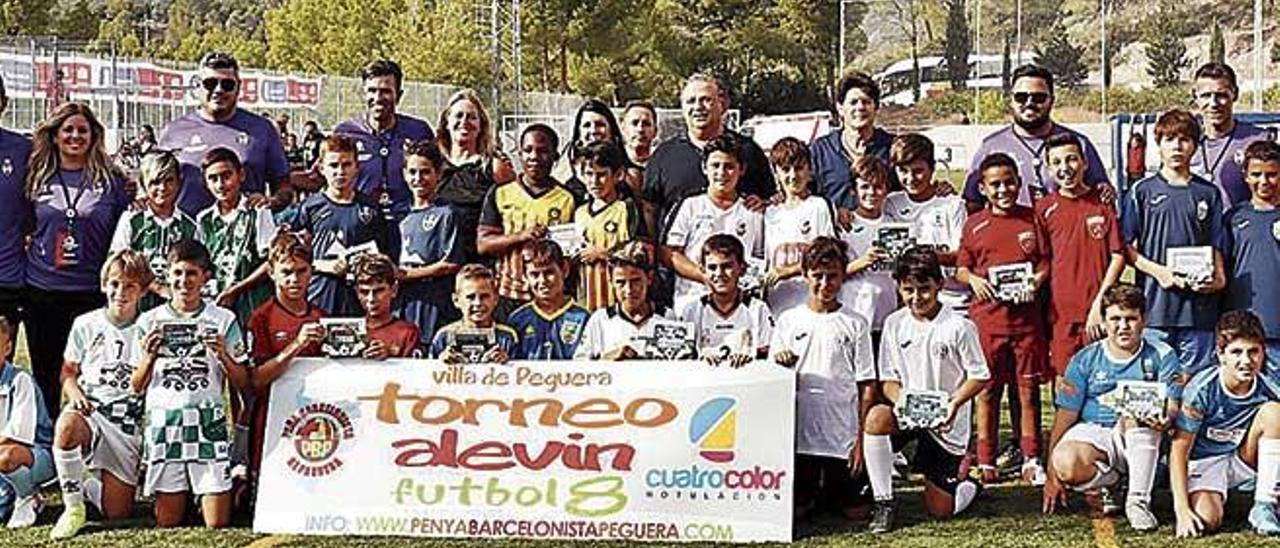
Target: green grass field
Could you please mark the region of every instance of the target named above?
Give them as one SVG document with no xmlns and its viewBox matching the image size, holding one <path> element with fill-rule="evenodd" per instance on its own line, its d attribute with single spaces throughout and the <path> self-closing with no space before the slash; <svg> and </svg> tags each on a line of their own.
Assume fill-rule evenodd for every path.
<svg viewBox="0 0 1280 548">
<path fill-rule="evenodd" d="M 1206 539 L 1184 540 L 1174 539 L 1172 507 L 1167 491 L 1157 491 L 1154 497 L 1155 510 L 1163 526 L 1155 533 L 1139 533 L 1132 531 L 1122 517 L 1091 520 L 1078 496 L 1072 498 L 1070 509 L 1053 516 L 1042 516 L 1039 490 L 1026 485 L 1004 484 L 987 490 L 963 516 L 947 521 L 925 520 L 917 482 L 901 485 L 895 532 L 877 537 L 865 532 L 865 522 L 850 522 L 832 517 L 799 522 L 795 527 L 796 547 L 854 546 L 977 548 L 1013 547 L 1068 548 L 1088 546 L 1115 547 L 1219 547 L 1280 546 L 1280 539 L 1265 539 L 1250 532 L 1243 520 L 1252 496 L 1233 492 L 1228 503 L 1228 523 L 1222 532 Z M 499 540 L 466 540 L 383 537 L 316 537 L 255 535 L 249 522 L 237 521 L 229 529 L 214 531 L 196 527 L 155 530 L 148 505 L 135 510 L 136 519 L 107 524 L 92 522 L 75 540 L 60 542 L 49 541 L 48 534 L 61 509 L 56 491 L 46 491 L 46 500 L 52 499 L 41 515 L 37 527 L 21 530 L 0 529 L 0 548 L 24 546 L 108 546 L 160 548 L 304 546 L 330 547 L 365 546 L 516 546 L 520 547 L 653 546 L 644 543 Z M 28 367 L 26 349 L 20 338 L 15 360 L 20 366 Z"/>
</svg>

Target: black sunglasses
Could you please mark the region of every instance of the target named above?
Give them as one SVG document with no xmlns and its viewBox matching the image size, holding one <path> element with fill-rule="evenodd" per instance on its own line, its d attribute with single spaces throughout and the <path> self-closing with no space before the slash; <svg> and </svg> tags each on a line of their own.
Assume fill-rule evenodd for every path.
<svg viewBox="0 0 1280 548">
<path fill-rule="evenodd" d="M 1014 101 L 1021 104 L 1026 104 L 1030 102 L 1032 104 L 1041 104 L 1046 102 L 1050 98 L 1050 94 L 1045 92 L 1014 92 L 1013 97 Z"/>
<path fill-rule="evenodd" d="M 212 92 L 216 90 L 223 92 L 231 92 L 237 89 L 238 85 L 238 81 L 231 78 L 207 78 L 201 81 L 202 86 L 207 92 Z"/>
</svg>

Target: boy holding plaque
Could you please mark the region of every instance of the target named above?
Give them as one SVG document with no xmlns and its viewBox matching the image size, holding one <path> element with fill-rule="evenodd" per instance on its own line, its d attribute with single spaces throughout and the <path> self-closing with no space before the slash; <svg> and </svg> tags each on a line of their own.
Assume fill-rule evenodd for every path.
<svg viewBox="0 0 1280 548">
<path fill-rule="evenodd" d="M 133 392 L 145 395 L 146 431 L 144 495 L 155 496 L 155 519 L 158 527 L 174 527 L 182 524 L 191 495 L 198 496 L 206 527 L 216 528 L 228 525 L 231 511 L 231 438 L 228 433 L 223 394 L 228 382 L 233 390 L 248 390 L 249 381 L 244 344 L 238 322 L 230 311 L 203 300 L 200 292 L 213 274 L 213 266 L 206 247 L 194 240 L 183 240 L 172 246 L 168 255 L 167 282 L 170 286 L 171 301 L 144 314 L 138 321 L 139 332 L 146 333 L 140 358 L 130 378 Z"/>
<path fill-rule="evenodd" d="M 863 466 L 862 419 L 876 399 L 876 375 L 868 321 L 838 300 L 847 265 L 847 251 L 843 242 L 830 237 L 818 237 L 807 247 L 801 264 L 810 294 L 807 306 L 790 309 L 780 316 L 770 344 L 770 351 L 773 361 L 796 372 L 796 513 L 802 516 L 814 510 L 835 511 L 851 518 L 855 516 L 866 486 Z"/>
<path fill-rule="evenodd" d="M 520 359 L 518 335 L 511 327 L 494 321 L 494 313 L 498 303 L 497 279 L 494 271 L 486 266 L 477 264 L 470 264 L 462 267 L 456 277 L 453 301 L 462 314 L 461 319 L 440 329 L 436 334 L 431 348 L 433 356 L 447 363 L 505 363 L 511 359 Z"/>
<path fill-rule="evenodd" d="M 308 235 L 313 252 L 312 264 L 314 271 L 308 292 L 308 301 L 336 317 L 356 315 L 361 311 L 347 273 L 353 258 L 360 253 L 378 251 L 393 255 L 391 233 L 379 206 L 373 199 L 358 193 L 356 187 L 358 175 L 357 151 L 354 140 L 340 135 L 330 135 L 321 144 L 320 171 L 326 183 L 324 190 L 305 199 L 298 208 L 297 225 L 293 229 Z"/>
<path fill-rule="evenodd" d="M 1068 489 L 1083 492 L 1096 509 L 1105 515 L 1119 510 L 1112 491 L 1120 476 L 1127 471 L 1128 479 L 1124 512 L 1132 528 L 1146 532 L 1159 526 L 1150 505 L 1162 432 L 1168 428 L 1176 412 L 1181 386 L 1176 380 L 1182 368 L 1172 349 L 1159 341 L 1143 340 L 1146 304 L 1143 293 L 1134 285 L 1119 282 L 1104 293 L 1102 301 L 1106 338 L 1086 346 L 1073 356 L 1057 388 L 1055 416 L 1048 451 L 1047 479 L 1043 493 L 1043 512 L 1052 513 L 1067 500 Z"/>
<path fill-rule="evenodd" d="M 672 315 L 649 298 L 649 290 L 653 281 L 654 266 L 648 246 L 640 242 L 623 243 L 610 252 L 609 261 L 610 283 L 616 304 L 595 311 L 588 320 L 583 337 L 575 353 L 575 359 L 614 361 L 640 359 L 647 349 L 637 342 L 637 338 L 652 337 L 653 325 L 668 318 Z"/>
<path fill-rule="evenodd" d="M 868 411 L 864 422 L 863 447 L 867 470 L 876 504 L 869 530 L 877 534 L 892 529 L 894 491 L 892 481 L 894 450 L 914 441 L 916 448 L 913 466 L 925 477 L 924 496 L 925 509 L 931 516 L 941 518 L 955 515 L 967 508 L 980 490 L 978 483 L 960 476 L 960 467 L 969 443 L 971 401 L 981 390 L 990 376 L 974 324 L 937 300 L 944 278 L 935 251 L 919 246 L 906 252 L 899 260 L 894 275 L 904 306 L 886 317 L 879 362 L 883 393 L 892 405 L 877 404 Z"/>
<path fill-rule="evenodd" d="M 1185 110 L 1173 109 L 1158 117 L 1154 131 L 1162 162 L 1159 172 L 1138 182 L 1129 190 L 1121 204 L 1122 231 L 1130 261 L 1137 270 L 1137 282 L 1146 294 L 1148 327 L 1164 336 L 1165 342 L 1175 349 L 1184 367 L 1186 378 L 1212 366 L 1214 343 L 1213 327 L 1219 315 L 1219 291 L 1227 285 L 1223 257 L 1219 250 L 1227 248 L 1222 219 L 1222 195 L 1216 186 L 1191 172 L 1191 163 L 1201 137 L 1201 129 L 1194 116 Z"/>
<path fill-rule="evenodd" d="M 1277 498 L 1280 491 L 1280 386 L 1261 372 L 1265 359 L 1265 331 L 1258 318 L 1248 311 L 1231 311 L 1222 315 L 1216 327 L 1217 366 L 1200 372 L 1187 384 L 1183 397 L 1182 412 L 1178 415 L 1169 457 L 1170 481 L 1176 517 L 1176 532 L 1179 537 L 1197 536 L 1218 530 L 1223 521 L 1225 504 L 1229 490 L 1254 480 L 1254 501 L 1247 520 L 1259 535 L 1280 535 L 1280 518 L 1277 514 Z"/>
<path fill-rule="evenodd" d="M 549 240 L 540 240 L 527 246 L 522 250 L 525 268 L 526 284 L 531 291 L 533 300 L 517 309 L 508 317 L 508 322 L 519 335 L 520 353 L 527 360 L 569 360 L 573 358 L 582 339 L 590 313 L 584 308 L 576 304 L 566 293 L 566 278 L 569 272 L 569 264 L 558 244 Z"/>
<path fill-rule="evenodd" d="M 353 276 L 358 299 L 365 312 L 364 319 L 368 344 L 361 355 L 365 358 L 375 360 L 414 357 L 419 354 L 419 327 L 393 316 L 393 305 L 399 286 L 397 278 L 398 268 L 387 256 L 379 254 L 369 254 L 358 258 L 353 266 Z"/>
<path fill-rule="evenodd" d="M 890 178 L 888 168 L 873 155 L 864 155 L 851 167 L 855 175 L 854 191 L 857 207 L 853 213 L 850 230 L 843 233 L 842 238 L 848 246 L 849 262 L 846 271 L 846 280 L 841 292 L 840 300 L 848 305 L 857 313 L 869 320 L 872 334 L 873 349 L 878 348 L 881 330 L 885 317 L 898 307 L 896 288 L 891 272 L 898 255 L 911 245 L 911 224 L 895 223 L 884 214 L 884 205 Z"/>
<path fill-rule="evenodd" d="M 1081 347 L 1104 336 L 1101 302 L 1106 289 L 1117 282 L 1124 268 L 1124 251 L 1117 214 L 1112 202 L 1102 199 L 1100 187 L 1085 182 L 1085 174 L 1088 169 L 1084 146 L 1074 133 L 1060 133 L 1045 139 L 1044 152 L 1050 172 L 1057 184 L 1057 189 L 1044 199 L 1036 201 L 1035 210 L 1045 228 L 1051 257 L 1049 283 L 1050 362 L 1055 376 L 1060 377 L 1065 373 L 1069 360 Z"/>
<path fill-rule="evenodd" d="M 774 321 L 767 304 L 759 298 L 753 297 L 739 288 L 739 281 L 746 267 L 745 252 L 741 242 L 735 236 L 718 233 L 707 240 L 702 249 L 702 268 L 707 276 L 708 294 L 685 304 L 678 314 L 679 320 L 693 324 L 699 356 L 711 365 L 726 364 L 736 368 L 744 366 L 754 360 L 767 358 L 769 344 Z"/>
<path fill-rule="evenodd" d="M 1268 274 L 1280 272 L 1280 200 L 1280 145 L 1270 141 L 1263 140 L 1252 143 L 1245 149 L 1243 171 L 1251 196 L 1250 201 L 1237 204 L 1225 215 L 1229 281 L 1223 305 L 1226 310 L 1252 310 L 1262 321 L 1267 335 L 1268 369 L 1275 381 L 1280 382 L 1280 328 L 1280 294 Z"/>
<path fill-rule="evenodd" d="M 970 316 L 977 326 L 981 344 L 993 378 L 977 400 L 976 412 L 978 460 L 984 483 L 998 479 L 995 464 L 1001 396 L 1006 387 L 1017 392 L 1018 409 L 1010 408 L 1023 456 L 1022 479 L 1036 485 L 1044 483 L 1044 473 L 1038 457 L 1041 443 L 1040 385 L 1045 379 L 1045 343 L 1039 308 L 1034 297 L 1048 276 L 1048 248 L 1043 228 L 1032 209 L 1016 203 L 1022 186 L 1015 160 L 1002 153 L 995 153 L 980 161 L 981 190 L 987 198 L 986 207 L 966 220 L 957 261 L 957 280 L 970 285 L 975 298 L 970 306 Z"/>
</svg>

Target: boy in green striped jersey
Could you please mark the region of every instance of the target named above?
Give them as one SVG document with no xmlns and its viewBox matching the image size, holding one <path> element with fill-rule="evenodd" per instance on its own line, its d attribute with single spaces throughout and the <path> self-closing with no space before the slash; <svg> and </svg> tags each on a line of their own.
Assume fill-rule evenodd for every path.
<svg viewBox="0 0 1280 548">
<path fill-rule="evenodd" d="M 118 223 L 109 250 L 114 253 L 127 249 L 131 249 L 141 254 L 147 261 L 154 275 L 154 279 L 140 303 L 140 310 L 144 311 L 153 308 L 169 298 L 168 287 L 165 282 L 166 256 L 171 245 L 181 240 L 191 238 L 196 232 L 196 223 L 176 206 L 181 185 L 179 160 L 170 152 L 160 151 L 144 155 L 140 169 L 141 184 L 145 194 L 145 208 L 127 212 Z"/>
<path fill-rule="evenodd" d="M 277 229 L 269 209 L 251 207 L 242 199 L 241 190 L 244 174 L 242 163 L 236 152 L 219 146 L 206 153 L 202 161 L 202 171 L 206 185 L 216 202 L 197 215 L 197 232 L 200 241 L 206 245 L 213 260 L 215 274 L 205 289 L 205 296 L 214 299 L 217 305 L 233 311 L 241 323 L 247 322 L 253 310 L 271 295 L 271 287 L 266 283 L 269 274 L 266 256 Z"/>
</svg>

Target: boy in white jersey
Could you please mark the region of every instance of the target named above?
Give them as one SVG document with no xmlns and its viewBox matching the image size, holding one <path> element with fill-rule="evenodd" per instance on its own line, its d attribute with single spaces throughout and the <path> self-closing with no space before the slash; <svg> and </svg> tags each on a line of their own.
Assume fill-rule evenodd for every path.
<svg viewBox="0 0 1280 548">
<path fill-rule="evenodd" d="M 245 367 L 246 351 L 239 325 L 231 312 L 201 299 L 201 291 L 214 272 L 207 249 L 197 241 L 185 240 L 174 245 L 169 252 L 167 276 L 172 298 L 169 303 L 144 314 L 137 322 L 139 331 L 147 334 L 130 382 L 135 393 L 145 394 L 146 416 L 146 474 L 143 494 L 155 496 L 155 512 L 157 527 L 175 527 L 182 523 L 191 494 L 198 495 L 206 527 L 221 528 L 229 523 L 231 507 L 230 442 L 223 393 L 227 381 L 235 391 L 249 389 L 249 373 Z"/>
<path fill-rule="evenodd" d="M 655 318 L 670 318 L 670 311 L 658 309 L 656 303 L 649 299 L 649 289 L 653 281 L 653 268 L 648 247 L 641 242 L 629 242 L 621 245 L 610 253 L 608 261 L 611 287 L 615 297 L 615 304 L 595 311 L 587 321 L 584 334 L 575 352 L 575 359 L 612 361 L 637 359 L 641 356 L 631 341 L 633 337 L 644 333 Z"/>
<path fill-rule="evenodd" d="M 915 441 L 914 470 L 924 476 L 924 507 L 932 517 L 943 518 L 958 514 L 969 506 L 979 491 L 979 484 L 962 476 L 959 469 L 969 443 L 971 402 L 991 376 L 973 323 L 941 303 L 937 298 L 943 283 L 943 275 L 935 253 L 930 248 L 916 247 L 906 252 L 898 261 L 894 274 L 904 306 L 886 317 L 879 362 L 883 393 L 893 405 L 877 404 L 866 415 L 863 437 L 863 449 L 870 482 L 876 500 L 869 531 L 882 534 L 892 529 L 894 507 L 892 478 L 894 449 Z M 899 423 L 904 391 L 929 391 L 949 393 L 945 419 L 933 428 L 902 430 Z"/>
<path fill-rule="evenodd" d="M 1162 433 L 1172 422 L 1181 388 L 1177 380 L 1181 366 L 1173 349 L 1162 343 L 1144 339 L 1146 300 L 1141 290 L 1132 284 L 1120 283 L 1104 291 L 1101 303 L 1106 338 L 1085 346 L 1072 357 L 1058 385 L 1055 416 L 1048 452 L 1047 480 L 1043 492 L 1043 511 L 1048 514 L 1067 501 L 1067 488 L 1086 493 L 1086 499 L 1095 510 L 1107 515 L 1119 511 L 1111 490 L 1123 472 L 1128 473 L 1125 513 L 1132 528 L 1141 531 L 1153 530 L 1159 524 L 1149 507 Z M 1164 417 L 1149 417 L 1141 422 L 1132 417 L 1124 417 L 1101 397 L 1118 391 L 1120 381 L 1160 382 L 1168 387 Z"/>
<path fill-rule="evenodd" d="M 821 237 L 814 240 L 805 251 L 802 266 L 811 296 L 806 306 L 791 309 L 780 316 L 770 344 L 772 360 L 796 371 L 796 512 L 802 516 L 813 510 L 835 510 L 851 518 L 856 515 L 862 484 L 862 443 L 859 435 L 861 422 L 876 395 L 874 364 L 868 322 L 839 301 L 838 297 L 845 274 L 847 252 L 844 243 L 832 238 Z"/>
<path fill-rule="evenodd" d="M 739 195 L 737 185 L 744 172 L 740 141 L 727 133 L 708 143 L 703 152 L 703 169 L 708 181 L 707 192 L 683 199 L 676 210 L 663 239 L 662 258 L 675 272 L 674 305 L 679 310 L 684 303 L 704 294 L 708 277 L 701 267 L 702 245 L 713 234 L 732 234 L 741 240 L 752 257 L 762 258 L 764 253 L 763 214 L 749 209 Z"/>
<path fill-rule="evenodd" d="M 970 288 L 954 279 L 955 260 L 967 214 L 963 198 L 956 194 L 940 195 L 933 181 L 936 164 L 934 143 L 922 134 L 908 133 L 895 138 L 889 152 L 890 162 L 905 190 L 890 193 L 884 202 L 885 215 L 896 222 L 911 223 L 917 244 L 933 247 L 944 270 L 945 284 L 938 298 L 945 305 L 967 316 L 967 309 L 971 294 Z"/>
<path fill-rule="evenodd" d="M 883 225 L 891 220 L 884 215 L 884 202 L 889 182 L 889 174 L 886 167 L 873 155 L 865 155 L 857 160 L 852 167 L 855 177 L 855 198 L 857 205 L 852 217 L 850 230 L 843 234 L 843 240 L 848 244 L 849 260 L 846 271 L 847 277 L 840 296 L 841 301 L 868 320 L 872 333 L 873 350 L 878 348 L 883 319 L 897 308 L 896 285 L 892 277 L 893 259 L 880 241 L 879 232 Z"/>
<path fill-rule="evenodd" d="M 776 316 L 796 306 L 804 306 L 808 298 L 808 290 L 801 274 L 801 261 L 804 250 L 813 239 L 819 236 L 836 237 L 833 207 L 825 197 L 812 195 L 812 162 L 809 148 L 797 138 L 786 137 L 774 144 L 769 153 L 775 178 L 784 196 L 783 202 L 769 206 L 765 213 L 765 255 L 768 271 L 764 285 L 768 288 L 767 299 L 770 309 Z"/>
<path fill-rule="evenodd" d="M 713 365 L 726 363 L 734 367 L 741 367 L 758 358 L 766 358 L 773 325 L 773 318 L 767 305 L 761 300 L 745 294 L 739 287 L 739 281 L 746 268 L 742 243 L 736 237 L 724 234 L 716 234 L 703 245 L 702 268 L 707 273 L 709 293 L 698 299 L 686 303 L 677 315 L 679 319 L 694 325 L 697 346 L 702 359 Z"/>
<path fill-rule="evenodd" d="M 141 398 L 130 391 L 130 381 L 141 335 L 136 326 L 139 304 L 153 278 L 147 259 L 135 251 L 125 250 L 109 256 L 103 268 L 100 284 L 107 299 L 107 306 L 80 316 L 74 321 L 65 351 L 62 372 L 62 390 L 68 400 L 56 423 L 53 451 L 64 509 L 50 535 L 55 540 L 73 537 L 86 523 L 86 496 L 108 520 L 127 518 L 133 506 L 138 476 L 142 439 L 141 432 L 143 408 Z M 86 475 L 86 469 L 96 474 Z"/>
</svg>

